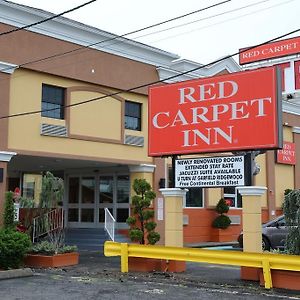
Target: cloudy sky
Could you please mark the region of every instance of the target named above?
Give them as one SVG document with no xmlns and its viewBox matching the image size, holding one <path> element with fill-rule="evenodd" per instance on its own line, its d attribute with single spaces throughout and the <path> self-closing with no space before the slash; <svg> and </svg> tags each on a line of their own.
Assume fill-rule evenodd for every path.
<svg viewBox="0 0 300 300">
<path fill-rule="evenodd" d="M 183 58 L 203 63 L 207 63 L 229 54 L 237 52 L 239 48 L 254 45 L 295 30 L 300 29 L 300 0 L 232 0 L 218 6 L 172 22 L 133 34 L 126 37 L 178 54 Z M 121 35 L 194 11 L 225 1 L 226 0 L 180 0 L 153 0 L 149 1 L 135 0 L 97 0 L 97 1 L 74 12 L 65 15 L 65 17 L 117 34 Z M 53 12 L 57 14 L 81 4 L 88 0 L 54 0 L 49 1 L 33 0 L 13 0 L 15 2 Z M 300 32 L 287 37 L 300 36 Z"/>
</svg>

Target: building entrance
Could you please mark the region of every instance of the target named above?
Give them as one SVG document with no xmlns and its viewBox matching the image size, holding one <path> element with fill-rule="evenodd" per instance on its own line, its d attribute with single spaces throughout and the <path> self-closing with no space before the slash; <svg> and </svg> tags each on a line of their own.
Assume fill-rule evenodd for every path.
<svg viewBox="0 0 300 300">
<path fill-rule="evenodd" d="M 104 209 L 108 208 L 116 220 L 118 228 L 126 228 L 126 220 L 129 215 L 129 207 L 130 183 L 128 174 L 98 174 L 96 175 L 71 175 L 67 176 L 67 197 L 65 205 L 66 209 L 66 223 L 67 227 L 87 228 L 99 228 L 104 227 Z"/>
</svg>

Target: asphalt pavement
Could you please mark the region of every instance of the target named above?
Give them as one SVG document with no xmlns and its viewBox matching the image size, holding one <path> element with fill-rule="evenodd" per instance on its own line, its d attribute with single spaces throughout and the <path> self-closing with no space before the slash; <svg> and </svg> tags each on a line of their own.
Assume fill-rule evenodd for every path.
<svg viewBox="0 0 300 300">
<path fill-rule="evenodd" d="M 208 299 L 300 299 L 300 293 L 276 289 L 266 290 L 257 283 L 240 280 L 240 267 L 193 263 L 187 263 L 187 270 L 183 273 L 165 273 L 161 272 L 145 273 L 136 273 L 132 272 L 125 274 L 120 272 L 120 257 L 105 257 L 99 252 L 81 252 L 79 265 L 62 268 L 32 269 L 31 276 L 27 273 L 27 277 L 13 278 L 0 281 L 0 300 L 7 300 L 35 300 L 86 299 L 116 299 L 120 300 L 127 299 Z"/>
</svg>

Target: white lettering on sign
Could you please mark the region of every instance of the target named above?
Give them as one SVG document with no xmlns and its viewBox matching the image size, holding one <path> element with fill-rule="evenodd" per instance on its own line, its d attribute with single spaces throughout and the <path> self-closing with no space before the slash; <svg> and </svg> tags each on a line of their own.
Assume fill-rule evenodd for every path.
<svg viewBox="0 0 300 300">
<path fill-rule="evenodd" d="M 277 163 L 287 164 L 294 165 L 296 164 L 296 150 L 295 143 L 288 142 L 284 141 L 283 145 L 283 149 L 277 151 Z"/>
<path fill-rule="evenodd" d="M 224 104 L 213 104 L 209 106 L 199 106 L 190 108 L 187 112 L 183 113 L 179 108 L 174 115 L 170 112 L 159 112 L 152 117 L 152 125 L 158 129 L 164 129 L 168 127 L 183 127 L 187 125 L 214 122 L 219 122 L 225 113 L 229 114 L 229 120 L 235 120 L 266 117 L 266 106 L 272 103 L 271 97 L 265 97 L 267 98 L 254 99 Z M 202 142 L 208 145 L 219 145 L 221 140 L 232 144 L 234 135 L 234 126 L 227 126 L 226 128 L 214 127 L 202 127 L 201 129 L 185 130 L 181 130 L 182 136 L 182 147 L 198 146 Z M 214 92 L 214 97 L 210 99 L 221 98 L 219 97 L 226 98 L 231 96 L 238 91 L 238 85 L 233 81 L 219 82 L 218 92 Z M 193 102 L 208 100 L 206 97 L 204 100 L 204 92 L 199 94 L 199 99 L 196 99 L 193 95 L 195 91 L 192 87 L 179 89 L 180 95 L 179 104 L 184 104 L 187 100 Z M 225 83 L 230 83 L 231 87 L 229 94 L 225 93 L 224 90 Z M 215 86 L 213 83 L 209 86 Z M 210 96 L 213 94 L 210 91 Z"/>
<path fill-rule="evenodd" d="M 225 156 L 223 157 L 208 157 L 176 160 L 175 165 L 175 187 L 181 188 L 200 187 L 213 187 L 236 186 L 243 186 L 245 183 L 244 160 L 244 156 Z"/>
</svg>

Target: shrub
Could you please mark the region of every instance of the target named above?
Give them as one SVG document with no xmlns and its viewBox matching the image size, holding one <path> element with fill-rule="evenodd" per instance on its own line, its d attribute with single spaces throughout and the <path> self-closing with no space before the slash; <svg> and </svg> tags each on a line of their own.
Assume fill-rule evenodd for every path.
<svg viewBox="0 0 300 300">
<path fill-rule="evenodd" d="M 77 250 L 77 246 L 69 246 L 65 245 L 59 246 L 57 249 L 56 245 L 48 241 L 43 241 L 39 243 L 33 245 L 31 252 L 31 253 L 36 254 L 51 256 L 57 254 L 69 253 L 78 251 Z"/>
<path fill-rule="evenodd" d="M 229 227 L 231 223 L 231 222 L 230 218 L 226 215 L 223 214 L 226 213 L 229 211 L 229 206 L 224 199 L 225 198 L 221 198 L 218 202 L 216 206 L 215 211 L 220 215 L 213 221 L 212 226 L 215 228 L 225 229 Z"/>
<path fill-rule="evenodd" d="M 14 203 L 13 199 L 14 193 L 12 192 L 6 192 L 5 195 L 4 214 L 4 228 L 13 228 L 15 224 L 14 223 L 14 218 L 15 214 Z"/>
<path fill-rule="evenodd" d="M 21 233 L 11 229 L 2 229 L 0 232 L 0 268 L 7 269 L 18 268 L 22 265 L 25 254 L 29 252 L 31 248 L 31 242 L 29 237 L 27 234 Z"/>
<path fill-rule="evenodd" d="M 221 198 L 218 202 L 215 209 L 216 212 L 222 215 L 223 214 L 228 212 L 229 210 L 229 206 L 226 202 L 224 198 Z"/>
<path fill-rule="evenodd" d="M 231 223 L 231 221 L 229 217 L 225 215 L 221 215 L 219 216 L 213 221 L 212 226 L 215 228 L 225 229 L 228 228 Z"/>
<path fill-rule="evenodd" d="M 139 242 L 141 244 L 146 244 L 147 242 L 152 245 L 159 241 L 160 237 L 159 233 L 155 232 L 157 224 L 152 220 L 154 216 L 154 210 L 149 208 L 151 204 L 151 201 L 155 199 L 156 195 L 152 190 L 151 185 L 144 179 L 135 179 L 133 184 L 133 188 L 136 194 L 132 198 L 133 213 L 134 215 L 127 218 L 126 223 L 130 226 L 129 235 L 130 239 L 135 242 Z"/>
</svg>

